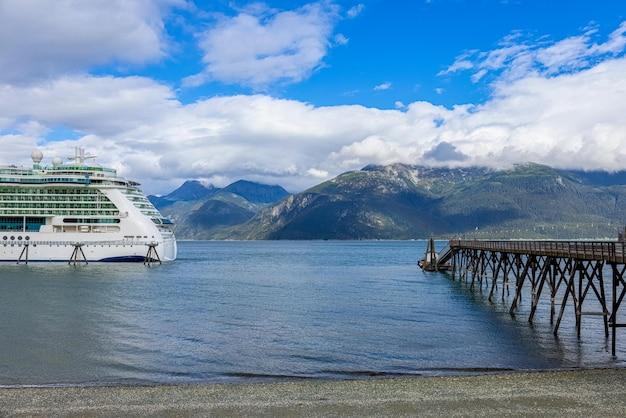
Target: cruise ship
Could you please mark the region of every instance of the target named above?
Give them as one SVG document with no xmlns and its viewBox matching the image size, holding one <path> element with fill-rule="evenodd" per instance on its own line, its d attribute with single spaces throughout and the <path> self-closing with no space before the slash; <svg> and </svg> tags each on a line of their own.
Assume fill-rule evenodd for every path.
<svg viewBox="0 0 626 418">
<path fill-rule="evenodd" d="M 118 176 L 116 170 L 102 167 L 92 162 L 95 157 L 87 155 L 83 149 L 76 147 L 74 156 L 66 161 L 56 158 L 47 166 L 42 164 L 43 154 L 38 150 L 32 151 L 33 168 L 13 166 L 0 166 L 0 261 L 9 262 L 50 261 L 119 262 L 174 261 L 177 255 L 177 246 L 171 221 L 161 215 L 140 190 L 139 183 Z"/>
</svg>

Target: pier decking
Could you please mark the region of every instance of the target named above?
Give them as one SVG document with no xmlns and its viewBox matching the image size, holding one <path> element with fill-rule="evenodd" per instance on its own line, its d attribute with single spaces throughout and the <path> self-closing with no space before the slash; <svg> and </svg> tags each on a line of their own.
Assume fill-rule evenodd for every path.
<svg viewBox="0 0 626 418">
<path fill-rule="evenodd" d="M 533 322 L 538 305 L 548 299 L 550 304 L 550 320 L 556 336 L 567 305 L 570 300 L 574 310 L 577 332 L 580 338 L 582 315 L 602 316 L 606 339 L 611 338 L 612 355 L 616 352 L 616 328 L 626 327 L 626 323 L 618 323 L 618 315 L 626 294 L 626 242 L 620 241 L 521 241 L 457 240 L 449 240 L 449 246 L 436 257 L 436 270 L 451 269 L 452 278 L 466 281 L 473 289 L 476 285 L 488 288 L 490 302 L 495 296 L 500 285 L 503 301 L 512 282 L 514 293 L 510 308 L 511 314 L 515 314 L 520 303 L 525 285 L 530 287 L 531 307 L 529 322 Z M 584 303 L 590 295 L 599 303 L 600 311 L 583 311 Z M 611 280 L 610 304 L 606 295 L 605 279 Z M 556 307 L 560 306 L 557 316 Z"/>
</svg>

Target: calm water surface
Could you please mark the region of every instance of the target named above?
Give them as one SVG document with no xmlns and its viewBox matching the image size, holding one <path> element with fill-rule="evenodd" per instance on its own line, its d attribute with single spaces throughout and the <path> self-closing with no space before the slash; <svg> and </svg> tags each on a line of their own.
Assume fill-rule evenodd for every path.
<svg viewBox="0 0 626 418">
<path fill-rule="evenodd" d="M 505 369 L 527 369 L 571 367 L 623 366 L 626 355 L 626 336 L 622 337 L 617 360 L 610 356 L 599 316 L 583 319 L 583 339 L 577 340 L 570 312 L 562 325 L 560 339 L 553 338 L 546 309 L 539 310 L 534 328 L 527 325 L 528 306 L 524 305 L 517 319 L 510 317 L 507 304 L 487 302 L 487 295 L 475 292 L 441 274 L 424 274 L 414 266 L 424 250 L 424 242 L 181 242 L 178 262 L 148 269 L 140 264 L 96 264 L 75 268 L 62 264 L 18 266 L 0 264 L 0 385 L 141 383 L 158 382 L 254 381 L 269 378 L 347 378 L 383 374 L 440 374 Z"/>
</svg>

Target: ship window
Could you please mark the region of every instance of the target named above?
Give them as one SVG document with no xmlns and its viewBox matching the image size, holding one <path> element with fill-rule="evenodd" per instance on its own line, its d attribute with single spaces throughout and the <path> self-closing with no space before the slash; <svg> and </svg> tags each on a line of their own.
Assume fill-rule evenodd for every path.
<svg viewBox="0 0 626 418">
<path fill-rule="evenodd" d="M 120 223 L 120 219 L 93 219 L 87 218 L 83 219 L 81 218 L 64 218 L 63 221 L 65 223 L 69 223 L 92 224 L 109 224 Z"/>
<path fill-rule="evenodd" d="M 20 217 L 0 217 L 0 230 L 7 231 L 22 231 L 25 227 L 25 231 L 38 232 L 41 226 L 45 224 L 45 218 L 41 217 L 26 217 L 28 218 Z"/>
</svg>

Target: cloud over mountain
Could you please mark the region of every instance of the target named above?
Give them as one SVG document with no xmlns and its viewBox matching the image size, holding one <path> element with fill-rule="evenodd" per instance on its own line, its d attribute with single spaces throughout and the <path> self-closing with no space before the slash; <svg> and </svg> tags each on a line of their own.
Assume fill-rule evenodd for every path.
<svg viewBox="0 0 626 418">
<path fill-rule="evenodd" d="M 341 172 L 371 164 L 409 163 L 455 166 L 478 165 L 503 167 L 530 160 L 560 168 L 626 169 L 626 59 L 617 52 L 624 48 L 623 24 L 606 39 L 596 42 L 591 34 L 582 39 L 568 38 L 532 51 L 532 58 L 560 71 L 526 71 L 504 83 L 492 84 L 491 96 L 481 103 L 444 106 L 422 101 L 399 101 L 396 110 L 356 105 L 318 106 L 305 101 L 262 95 L 225 94 L 204 96 L 185 101 L 174 85 L 146 76 L 100 75 L 92 70 L 102 63 L 140 63 L 161 58 L 167 49 L 164 17 L 172 7 L 188 7 L 175 0 L 152 2 L 133 0 L 112 7 L 113 2 L 73 3 L 69 0 L 54 2 L 59 10 L 49 7 L 57 26 L 73 15 L 76 33 L 70 36 L 62 27 L 48 28 L 43 21 L 40 35 L 23 33 L 42 19 L 30 15 L 34 2 L 0 2 L 0 19 L 14 26 L 22 22 L 24 29 L 14 29 L 25 38 L 3 37 L 0 46 L 0 81 L 0 163 L 28 162 L 31 148 L 39 145 L 49 157 L 66 155 L 77 144 L 98 155 L 99 161 L 145 183 L 148 192 L 159 193 L 189 178 L 206 179 L 222 186 L 240 177 L 271 184 L 279 183 L 297 191 Z M 322 2 L 289 11 L 247 9 L 208 28 L 202 35 L 207 44 L 206 76 L 249 85 L 299 80 L 319 66 L 332 40 L 333 22 L 339 12 L 332 3 Z M 523 57 L 509 49 L 478 61 L 470 53 L 450 68 L 458 71 L 471 69 L 477 74 L 486 63 L 502 71 L 517 68 L 510 56 Z M 118 24 L 119 35 L 95 24 L 100 20 Z M 19 58 L 15 52 L 31 45 L 35 48 Z M 384 94 L 400 92 L 400 83 Z M 507 49 L 520 44 L 511 37 Z M 68 8 L 67 16 L 55 16 Z"/>
<path fill-rule="evenodd" d="M 418 163 L 428 161 L 448 165 L 469 165 L 506 166 L 517 162 L 536 161 L 563 168 L 626 169 L 626 85 L 626 58 L 604 62 L 581 72 L 553 77 L 532 76 L 499 88 L 493 99 L 481 105 L 458 106 L 451 109 L 422 101 L 409 104 L 406 111 L 350 106 L 318 107 L 298 101 L 278 99 L 266 95 L 215 97 L 183 105 L 166 86 L 143 78 L 82 77 L 31 87 L 5 87 L 0 90 L 0 113 L 8 120 L 33 120 L 47 126 L 64 125 L 85 133 L 81 139 L 47 143 L 44 147 L 55 153 L 65 152 L 77 143 L 97 152 L 104 162 L 115 165 L 128 174 L 158 183 L 160 179 L 209 178 L 220 175 L 224 179 L 246 178 L 281 183 L 296 189 L 316 183 L 323 171 L 331 175 L 370 163 L 386 164 L 395 162 Z"/>
</svg>

